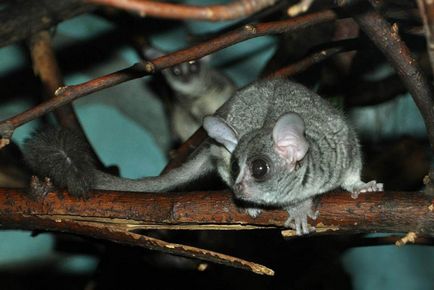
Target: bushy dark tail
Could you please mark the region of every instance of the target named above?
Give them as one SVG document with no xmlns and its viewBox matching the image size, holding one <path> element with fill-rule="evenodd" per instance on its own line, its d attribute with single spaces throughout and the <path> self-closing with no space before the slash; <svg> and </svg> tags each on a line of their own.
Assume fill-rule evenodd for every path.
<svg viewBox="0 0 434 290">
<path fill-rule="evenodd" d="M 40 177 L 49 177 L 56 186 L 68 188 L 69 192 L 73 195 L 79 197 L 85 196 L 88 191 L 94 187 L 96 170 L 89 146 L 83 135 L 71 129 L 51 127 L 34 132 L 31 137 L 25 141 L 23 151 L 25 161 L 31 169 Z"/>
</svg>

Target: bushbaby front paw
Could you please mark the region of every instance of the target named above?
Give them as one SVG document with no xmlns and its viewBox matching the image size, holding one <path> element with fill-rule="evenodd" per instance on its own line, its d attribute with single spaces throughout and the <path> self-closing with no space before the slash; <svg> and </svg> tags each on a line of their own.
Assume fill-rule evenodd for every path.
<svg viewBox="0 0 434 290">
<path fill-rule="evenodd" d="M 258 208 L 246 208 L 245 210 L 248 215 L 253 218 L 255 218 L 259 216 L 261 214 L 262 210 Z"/>
<path fill-rule="evenodd" d="M 307 234 L 314 231 L 316 229 L 308 224 L 307 219 L 309 217 L 315 220 L 318 216 L 320 212 L 312 210 L 312 199 L 309 199 L 302 202 L 291 207 L 286 208 L 289 216 L 284 225 L 291 228 L 295 229 L 297 235 Z"/>
<path fill-rule="evenodd" d="M 363 183 L 363 182 L 359 185 L 354 187 L 354 188 L 351 192 L 351 197 L 355 199 L 357 198 L 360 193 L 367 192 L 383 191 L 383 183 L 378 183 L 374 180 L 371 181 L 366 183 Z"/>
<path fill-rule="evenodd" d="M 41 199 L 45 198 L 48 193 L 54 191 L 54 187 L 51 181 L 48 177 L 46 177 L 41 181 L 37 176 L 33 176 L 31 177 L 30 188 L 30 193 L 33 198 L 37 199 Z"/>
</svg>

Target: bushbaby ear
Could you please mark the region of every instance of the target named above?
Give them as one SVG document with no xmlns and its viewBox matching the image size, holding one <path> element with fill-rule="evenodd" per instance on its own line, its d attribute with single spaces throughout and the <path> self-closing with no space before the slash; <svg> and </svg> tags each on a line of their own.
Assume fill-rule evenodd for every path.
<svg viewBox="0 0 434 290">
<path fill-rule="evenodd" d="M 288 113 L 281 116 L 276 123 L 273 129 L 272 133 L 274 144 L 275 149 L 280 156 L 286 160 L 288 165 L 291 170 L 295 167 L 296 163 L 302 159 L 308 151 L 309 145 L 304 135 L 305 127 L 304 121 L 298 114 L 294 113 Z"/>
<path fill-rule="evenodd" d="M 238 143 L 238 139 L 237 134 L 233 128 L 229 125 L 222 119 L 218 117 L 210 116 L 206 116 L 203 121 L 203 128 L 207 131 L 208 135 L 219 143 L 220 143 L 231 153 L 233 152 Z"/>
</svg>

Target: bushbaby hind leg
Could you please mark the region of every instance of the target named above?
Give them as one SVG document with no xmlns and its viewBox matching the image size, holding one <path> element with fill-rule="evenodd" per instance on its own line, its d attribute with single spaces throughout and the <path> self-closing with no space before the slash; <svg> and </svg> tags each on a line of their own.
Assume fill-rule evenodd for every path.
<svg viewBox="0 0 434 290">
<path fill-rule="evenodd" d="M 383 191 L 383 183 L 377 183 L 375 179 L 366 183 L 361 180 L 360 174 L 360 170 L 353 170 L 348 173 L 343 182 L 341 185 L 344 189 L 350 192 L 351 192 L 351 197 L 355 199 L 357 198 L 360 193 L 367 192 Z"/>
</svg>

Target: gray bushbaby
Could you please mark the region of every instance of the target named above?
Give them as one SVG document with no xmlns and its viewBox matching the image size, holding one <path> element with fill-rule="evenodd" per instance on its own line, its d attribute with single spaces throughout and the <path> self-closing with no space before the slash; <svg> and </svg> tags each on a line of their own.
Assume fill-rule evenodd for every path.
<svg viewBox="0 0 434 290">
<path fill-rule="evenodd" d="M 41 131 L 28 140 L 25 146 L 25 154 L 27 162 L 39 175 L 51 177 L 55 185 L 68 187 L 71 193 L 79 196 L 92 188 L 109 190 L 155 192 L 175 190 L 209 173 L 216 172 L 233 191 L 236 198 L 247 203 L 251 208 L 247 212 L 253 216 L 259 215 L 261 207 L 277 207 L 286 209 L 289 215 L 286 225 L 296 229 L 297 234 L 308 233 L 307 217 L 317 218 L 312 209 L 312 197 L 341 186 L 351 192 L 355 199 L 360 192 L 382 190 L 383 185 L 373 180 L 367 183 L 361 182 L 360 175 L 362 166 L 359 142 L 354 131 L 347 123 L 342 114 L 321 97 L 299 84 L 281 79 L 275 79 L 256 82 L 240 90 L 212 115 L 204 118 L 203 125 L 209 136 L 195 151 L 182 166 L 160 176 L 133 180 L 116 177 L 96 170 L 90 161 L 81 138 L 72 132 L 55 129 Z"/>
</svg>

